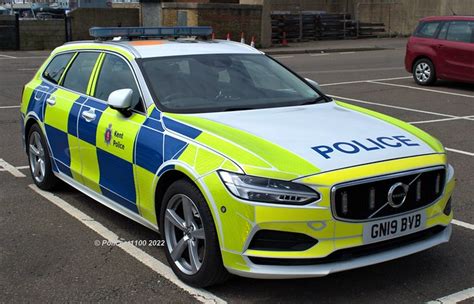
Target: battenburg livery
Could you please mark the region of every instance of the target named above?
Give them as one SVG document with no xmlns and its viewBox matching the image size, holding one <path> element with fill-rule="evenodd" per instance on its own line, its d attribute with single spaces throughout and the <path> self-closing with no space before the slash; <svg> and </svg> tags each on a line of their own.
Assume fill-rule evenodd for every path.
<svg viewBox="0 0 474 304">
<path fill-rule="evenodd" d="M 95 28 L 90 30 L 96 41 L 69 43 L 55 49 L 24 90 L 21 111 L 23 134 L 33 179 L 38 187 L 49 190 L 63 181 L 116 211 L 160 233 L 166 243 L 165 250 L 170 266 L 183 281 L 196 286 L 206 286 L 222 282 L 230 273 L 253 278 L 289 278 L 314 277 L 373 264 L 409 255 L 448 241 L 451 234 L 451 197 L 455 183 L 453 168 L 447 164 L 446 152 L 438 140 L 413 126 L 388 116 L 326 97 L 313 81 L 302 78 L 263 53 L 244 44 L 208 39 L 212 29 L 205 27 L 181 27 L 177 28 Z"/>
</svg>

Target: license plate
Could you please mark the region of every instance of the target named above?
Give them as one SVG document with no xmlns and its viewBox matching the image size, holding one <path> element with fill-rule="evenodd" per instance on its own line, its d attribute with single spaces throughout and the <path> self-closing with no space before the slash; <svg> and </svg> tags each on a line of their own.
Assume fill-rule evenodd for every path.
<svg viewBox="0 0 474 304">
<path fill-rule="evenodd" d="M 426 219 L 426 215 L 424 211 L 413 213 L 405 215 L 382 220 L 372 222 L 364 224 L 363 237 L 364 244 L 372 243 L 394 238 L 398 237 L 422 230 L 425 228 Z"/>
</svg>

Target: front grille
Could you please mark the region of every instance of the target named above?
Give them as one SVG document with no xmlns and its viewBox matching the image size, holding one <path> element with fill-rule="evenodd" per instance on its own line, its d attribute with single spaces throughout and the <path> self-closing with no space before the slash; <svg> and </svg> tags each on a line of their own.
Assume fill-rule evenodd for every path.
<svg viewBox="0 0 474 304">
<path fill-rule="evenodd" d="M 442 194 L 445 181 L 445 167 L 434 167 L 419 170 L 367 179 L 334 186 L 332 190 L 332 206 L 333 212 L 336 218 L 341 220 L 356 221 L 365 221 L 393 215 L 418 209 L 429 205 L 438 199 Z M 394 189 L 392 195 L 388 194 L 391 188 Z M 389 203 L 389 195 L 393 201 Z M 406 197 L 404 201 L 402 202 L 402 197 Z"/>
<path fill-rule="evenodd" d="M 260 265 L 296 266 L 306 266 L 322 264 L 345 261 L 365 256 L 374 254 L 408 245 L 417 242 L 425 240 L 444 231 L 447 227 L 443 226 L 435 226 L 425 230 L 397 238 L 376 243 L 338 250 L 323 258 L 290 259 L 278 258 L 254 257 L 248 256 L 252 263 Z"/>
</svg>

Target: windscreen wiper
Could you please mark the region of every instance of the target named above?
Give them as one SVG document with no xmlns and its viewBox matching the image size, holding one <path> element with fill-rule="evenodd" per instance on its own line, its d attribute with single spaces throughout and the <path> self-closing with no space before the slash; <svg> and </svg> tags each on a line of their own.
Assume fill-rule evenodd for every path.
<svg viewBox="0 0 474 304">
<path fill-rule="evenodd" d="M 315 104 L 321 102 L 323 100 L 329 101 L 328 100 L 324 95 L 322 95 L 320 96 L 315 99 L 308 101 L 306 101 L 300 104 L 301 105 L 306 105 Z"/>
</svg>

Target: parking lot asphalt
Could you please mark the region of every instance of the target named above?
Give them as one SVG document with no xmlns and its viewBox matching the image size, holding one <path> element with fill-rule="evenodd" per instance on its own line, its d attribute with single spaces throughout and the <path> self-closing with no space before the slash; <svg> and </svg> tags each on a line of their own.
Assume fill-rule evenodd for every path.
<svg viewBox="0 0 474 304">
<path fill-rule="evenodd" d="M 34 190 L 27 166 L 27 157 L 22 151 L 19 118 L 19 106 L 23 84 L 28 82 L 44 60 L 48 52 L 0 52 L 0 160 L 0 226 L 0 302 L 57 302 L 72 301 L 95 302 L 128 302 L 132 301 L 182 303 L 198 302 L 259 303 L 313 302 L 324 303 L 346 302 L 357 303 L 420 303 L 441 299 L 446 302 L 453 299 L 464 299 L 462 303 L 473 303 L 474 269 L 474 208 L 472 202 L 474 193 L 474 86 L 442 81 L 431 87 L 418 87 L 403 68 L 404 49 L 347 53 L 284 55 L 274 57 L 303 76 L 318 81 L 323 91 L 337 99 L 376 110 L 412 123 L 440 139 L 447 149 L 449 161 L 456 169 L 457 187 L 453 198 L 455 223 L 451 242 L 423 252 L 390 262 L 320 278 L 292 280 L 254 280 L 235 277 L 225 284 L 204 290 L 191 289 L 179 283 L 169 271 L 162 247 L 146 246 L 108 246 L 105 241 L 118 237 L 124 240 L 147 240 L 162 239 L 159 235 L 106 208 L 72 188 L 65 186 L 52 195 Z M 319 129 L 316 116 L 313 128 Z"/>
</svg>

